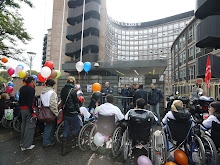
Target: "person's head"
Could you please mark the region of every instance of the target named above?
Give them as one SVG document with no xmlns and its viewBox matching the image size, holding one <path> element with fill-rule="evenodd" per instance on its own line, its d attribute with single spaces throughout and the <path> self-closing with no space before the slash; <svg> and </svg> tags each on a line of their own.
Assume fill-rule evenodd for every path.
<svg viewBox="0 0 220 165">
<path fill-rule="evenodd" d="M 130 87 L 128 88 L 133 89 L 133 85 L 132 84 L 128 86 Z"/>
<path fill-rule="evenodd" d="M 177 107 L 179 107 L 183 108 L 183 102 L 180 100 L 175 100 L 171 106 L 171 109 L 178 112 Z"/>
<path fill-rule="evenodd" d="M 140 98 L 136 100 L 136 109 L 144 109 L 144 107 L 146 104 L 145 100 L 142 98 Z"/>
<path fill-rule="evenodd" d="M 1 95 L 1 99 L 4 100 L 9 100 L 10 98 L 8 93 L 4 93 Z"/>
<path fill-rule="evenodd" d="M 56 83 L 53 79 L 47 79 L 46 83 L 44 84 L 49 87 L 53 87 Z"/>
<path fill-rule="evenodd" d="M 216 114 L 220 114 L 220 102 L 218 101 L 214 101 L 216 102 L 212 102 L 209 106 L 209 110 L 208 110 L 210 115 Z"/>
<path fill-rule="evenodd" d="M 75 86 L 76 85 L 76 81 L 74 77 L 73 76 L 69 76 L 67 79 L 67 83 L 73 84 Z"/>
<path fill-rule="evenodd" d="M 139 87 L 139 89 L 143 89 L 143 84 L 140 84 Z"/>
<path fill-rule="evenodd" d="M 109 103 L 113 104 L 113 95 L 112 94 L 108 94 L 106 97 L 106 102 Z"/>
<path fill-rule="evenodd" d="M 126 85 L 122 85 L 124 86 L 121 88 L 125 89 L 126 87 Z"/>
<path fill-rule="evenodd" d="M 106 81 L 105 86 L 107 89 L 110 85 L 110 83 L 108 82 L 107 83 Z"/>
<path fill-rule="evenodd" d="M 139 85 L 138 84 L 134 84 L 134 89 L 138 89 L 139 87 Z"/>
<path fill-rule="evenodd" d="M 76 89 L 77 91 L 81 89 L 80 85 L 78 84 L 76 84 Z"/>
<path fill-rule="evenodd" d="M 30 76 L 29 76 L 22 81 L 26 83 L 26 84 L 30 84 L 34 86 L 35 86 L 36 81 L 34 77 Z"/>
<path fill-rule="evenodd" d="M 156 88 L 156 85 L 153 83 L 151 83 L 151 88 L 154 89 Z"/>
</svg>

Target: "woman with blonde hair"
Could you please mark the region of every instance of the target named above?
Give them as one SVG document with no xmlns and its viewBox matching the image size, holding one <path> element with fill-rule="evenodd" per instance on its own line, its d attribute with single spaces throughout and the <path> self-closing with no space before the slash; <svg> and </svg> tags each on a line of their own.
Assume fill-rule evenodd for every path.
<svg viewBox="0 0 220 165">
<path fill-rule="evenodd" d="M 73 140 L 77 138 L 80 130 L 80 120 L 78 116 L 78 115 L 80 112 L 79 107 L 79 103 L 78 101 L 76 87 L 75 89 L 76 82 L 75 78 L 72 76 L 71 76 L 67 78 L 67 82 L 61 91 L 61 96 L 63 113 L 64 127 L 63 136 L 62 155 L 66 155 L 69 152 L 67 148 L 67 139 L 70 132 L 71 127 L 75 128 L 71 131 L 70 137 L 71 135 L 73 139 Z"/>
<path fill-rule="evenodd" d="M 171 107 L 171 111 L 168 112 L 162 120 L 163 124 L 166 124 L 168 119 L 179 120 L 179 121 L 183 120 L 186 121 L 184 120 L 189 120 L 191 116 L 189 112 L 184 109 L 183 102 L 180 100 L 175 100 L 172 105 Z"/>
</svg>

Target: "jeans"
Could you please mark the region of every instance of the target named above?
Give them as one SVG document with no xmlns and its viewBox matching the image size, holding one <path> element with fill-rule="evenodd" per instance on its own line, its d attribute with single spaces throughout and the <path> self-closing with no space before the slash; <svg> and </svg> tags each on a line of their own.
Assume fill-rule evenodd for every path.
<svg viewBox="0 0 220 165">
<path fill-rule="evenodd" d="M 64 138 L 68 137 L 71 127 L 75 128 L 71 131 L 71 133 L 73 136 L 77 136 L 79 132 L 81 127 L 80 126 L 80 120 L 78 116 L 78 114 L 76 114 L 76 115 L 72 117 L 68 116 L 63 116 L 64 122 L 64 127 L 63 136 Z"/>
<path fill-rule="evenodd" d="M 56 125 L 56 119 L 54 122 L 50 123 L 45 123 L 44 131 L 43 138 L 43 146 L 47 146 L 51 144 L 53 139 L 55 129 Z"/>
<path fill-rule="evenodd" d="M 150 111 L 155 113 L 156 114 L 158 119 L 158 123 L 160 123 L 160 114 L 159 107 L 159 103 L 155 104 L 157 105 L 150 105 Z"/>
</svg>

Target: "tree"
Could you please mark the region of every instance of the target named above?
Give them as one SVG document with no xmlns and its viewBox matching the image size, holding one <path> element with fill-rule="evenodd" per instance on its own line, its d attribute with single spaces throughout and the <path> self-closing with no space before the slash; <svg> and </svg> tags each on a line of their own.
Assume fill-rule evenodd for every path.
<svg viewBox="0 0 220 165">
<path fill-rule="evenodd" d="M 6 81 L 8 80 L 3 79 L 5 78 L 0 77 L 0 85 L 8 82 Z"/>
<path fill-rule="evenodd" d="M 24 27 L 23 19 L 21 15 L 17 11 L 22 7 L 20 6 L 21 2 L 22 2 L 30 6 L 31 7 L 33 6 L 30 0 L 1 0 L 0 3 L 0 58 L 4 57 L 3 56 L 27 63 L 26 58 L 20 55 L 23 53 L 23 49 L 17 47 L 17 42 L 19 41 L 23 43 L 23 44 L 27 44 L 28 43 L 26 42 L 31 40 L 31 38 Z M 0 63 L 0 68 L 5 66 L 2 64 L 4 63 Z"/>
<path fill-rule="evenodd" d="M 38 76 L 39 72 L 35 71 L 36 70 L 31 70 L 31 75 L 34 75 Z M 30 70 L 26 71 L 29 73 L 30 73 Z"/>
<path fill-rule="evenodd" d="M 8 82 L 12 80 L 12 79 L 11 75 L 10 77 L 7 71 L 1 71 L 0 73 L 0 77 L 1 77 L 5 80 L 7 81 L 5 82 Z"/>
</svg>

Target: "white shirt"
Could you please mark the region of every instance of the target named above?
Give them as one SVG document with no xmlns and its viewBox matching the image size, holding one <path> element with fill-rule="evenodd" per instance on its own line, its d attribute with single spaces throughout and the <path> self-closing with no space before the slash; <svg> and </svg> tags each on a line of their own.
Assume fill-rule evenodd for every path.
<svg viewBox="0 0 220 165">
<path fill-rule="evenodd" d="M 115 122 L 119 121 L 124 119 L 124 116 L 121 111 L 118 107 L 113 105 L 114 104 L 108 103 L 106 103 L 101 105 L 100 104 L 99 108 L 98 108 L 96 113 L 98 114 L 98 113 L 104 116 L 110 116 L 115 115 Z"/>
<path fill-rule="evenodd" d="M 163 123 L 166 124 L 167 124 L 168 118 L 171 119 L 175 120 L 175 117 L 174 117 L 172 112 L 170 111 L 169 111 L 162 120 Z"/>
<path fill-rule="evenodd" d="M 90 116 L 91 115 L 85 107 L 80 107 L 80 111 L 84 116 L 84 120 L 85 122 L 87 118 L 88 119 Z"/>
<path fill-rule="evenodd" d="M 125 118 L 125 120 L 128 120 L 128 116 L 130 111 L 140 110 L 147 111 L 153 114 L 154 117 L 156 122 L 158 121 L 158 119 L 152 112 L 148 110 L 138 109 L 134 109 L 130 110 L 126 113 Z"/>
<path fill-rule="evenodd" d="M 210 128 L 212 127 L 212 122 L 214 121 L 218 123 L 219 125 L 220 123 L 220 121 L 215 117 L 217 116 L 211 115 L 209 117 L 202 122 L 203 126 L 209 129 Z"/>
</svg>

